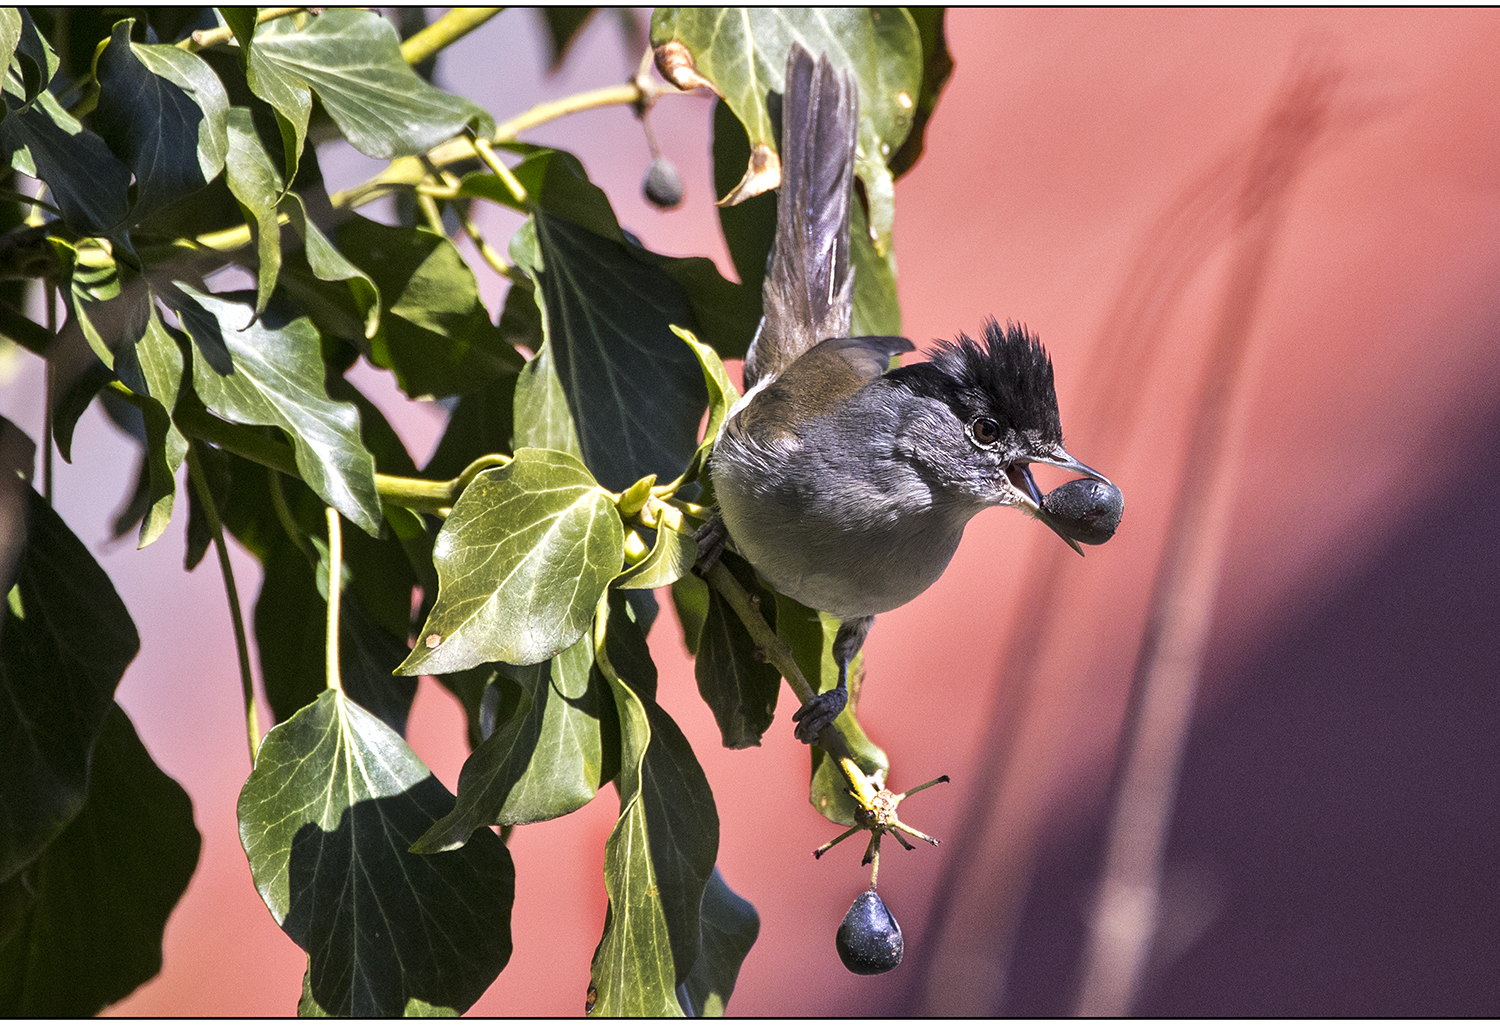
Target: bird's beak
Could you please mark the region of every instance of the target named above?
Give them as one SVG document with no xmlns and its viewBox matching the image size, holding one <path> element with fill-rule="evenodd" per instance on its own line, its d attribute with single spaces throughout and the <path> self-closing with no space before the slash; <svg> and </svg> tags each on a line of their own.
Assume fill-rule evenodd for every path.
<svg viewBox="0 0 1500 1025">
<path fill-rule="evenodd" d="M 1042 507 L 1042 496 L 1033 478 L 1028 462 L 1017 461 L 1007 468 L 1007 475 L 1021 498 L 1021 508 L 1050 528 L 1080 555 L 1084 554 L 1080 544 L 1065 531 L 1057 520 Z M 1074 458 L 1060 447 L 1055 455 L 1036 457 L 1029 461 L 1054 466 L 1099 481 L 1113 487 L 1112 483 L 1102 474 Z"/>
</svg>

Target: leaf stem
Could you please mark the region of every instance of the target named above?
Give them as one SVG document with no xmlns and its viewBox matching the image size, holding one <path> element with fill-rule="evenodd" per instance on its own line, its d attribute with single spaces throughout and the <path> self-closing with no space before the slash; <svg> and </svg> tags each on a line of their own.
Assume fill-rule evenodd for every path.
<svg viewBox="0 0 1500 1025">
<path fill-rule="evenodd" d="M 716 563 L 706 574 L 707 581 L 726 600 L 745 626 L 757 646 L 782 675 L 800 702 L 804 705 L 816 695 L 798 664 L 792 651 L 768 624 L 748 592 L 722 563 Z M 858 759 L 849 741 L 843 732 L 844 726 L 837 720 L 821 733 L 817 745 L 835 759 Z"/>
<path fill-rule="evenodd" d="M 232 30 L 226 25 L 210 30 L 197 30 L 188 37 L 178 42 L 176 46 L 189 52 L 194 52 L 214 46 L 226 44 L 234 38 Z M 255 19 L 257 25 L 306 10 L 305 7 L 262 8 Z"/>
<path fill-rule="evenodd" d="M 340 674 L 339 636 L 342 570 L 342 548 L 340 515 L 336 509 L 330 506 L 326 510 L 328 530 L 328 558 L 329 564 L 328 585 L 326 643 L 326 678 L 328 688 L 343 693 Z"/>
<path fill-rule="evenodd" d="M 198 455 L 196 445 L 190 441 L 186 455 L 190 479 L 202 505 L 210 527 L 226 591 L 235 639 L 245 707 L 247 735 L 252 766 L 256 757 L 261 738 L 248 650 L 248 645 L 241 609 L 220 517 Z"/>
<path fill-rule="evenodd" d="M 497 7 L 481 8 L 455 8 L 402 43 L 401 48 L 402 58 L 410 65 L 420 64 L 500 13 L 503 8 Z"/>
</svg>

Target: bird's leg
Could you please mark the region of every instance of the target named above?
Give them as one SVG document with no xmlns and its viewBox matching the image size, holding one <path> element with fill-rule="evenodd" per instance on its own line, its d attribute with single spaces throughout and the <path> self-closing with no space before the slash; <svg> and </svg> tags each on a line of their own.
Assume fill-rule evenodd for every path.
<svg viewBox="0 0 1500 1025">
<path fill-rule="evenodd" d="M 724 550 L 729 539 L 728 530 L 721 516 L 716 511 L 693 535 L 699 551 L 696 567 L 700 574 L 706 575 L 718 561 Z"/>
<path fill-rule="evenodd" d="M 815 744 L 819 734 L 842 712 L 848 700 L 847 679 L 849 666 L 860 650 L 874 621 L 873 615 L 842 620 L 833 644 L 833 654 L 839 669 L 837 686 L 812 698 L 792 716 L 796 724 L 795 736 L 805 744 Z"/>
</svg>

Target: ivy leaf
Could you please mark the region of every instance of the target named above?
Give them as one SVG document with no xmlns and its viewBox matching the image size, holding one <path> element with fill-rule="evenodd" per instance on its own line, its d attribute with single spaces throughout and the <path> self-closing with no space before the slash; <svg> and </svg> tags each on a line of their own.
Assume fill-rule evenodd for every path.
<svg viewBox="0 0 1500 1025">
<path fill-rule="evenodd" d="M 188 795 L 153 762 L 120 706 L 111 703 L 93 752 L 86 802 L 77 816 L 31 865 L 0 885 L 0 904 L 12 896 L 28 905 L 16 929 L 0 941 L 0 1012 L 12 1017 L 69 1017 L 94 1015 L 161 971 L 162 939 L 168 916 L 185 890 L 198 861 L 200 841 Z"/>
<path fill-rule="evenodd" d="M 289 182 L 296 178 L 305 141 L 312 107 L 312 93 L 305 80 L 281 67 L 263 52 L 261 44 L 266 36 L 286 30 L 292 26 L 276 25 L 275 20 L 258 26 L 254 22 L 254 10 L 247 26 L 242 21 L 226 19 L 231 24 L 239 42 L 247 83 L 252 93 L 273 109 L 283 145 L 284 181 Z M 251 39 L 244 38 L 247 32 L 251 34 Z"/>
<path fill-rule="evenodd" d="M 0 124 L 0 143 L 12 168 L 46 182 L 54 202 L 61 209 L 66 225 L 85 236 L 103 236 L 123 222 L 128 214 L 131 170 L 113 154 L 105 141 L 62 108 L 50 92 L 43 92 L 28 106 L 7 116 Z"/>
<path fill-rule="evenodd" d="M 604 930 L 591 967 L 591 992 L 597 998 L 589 1013 L 596 1016 L 646 1015 L 673 1016 L 682 1014 L 675 990 L 688 977 L 698 957 L 701 940 L 700 909 L 718 848 L 718 819 L 706 778 L 677 726 L 651 699 L 643 697 L 606 662 L 602 668 L 612 688 L 621 726 L 620 816 L 605 847 L 605 882 L 609 900 Z M 623 616 L 611 616 L 610 631 L 634 628 Z"/>
<path fill-rule="evenodd" d="M 338 691 L 330 690 L 267 734 L 238 802 L 240 833 L 256 885 L 278 925 L 310 955 L 308 988 L 311 999 L 330 1014 L 369 1016 L 401 1015 L 413 997 L 431 1006 L 464 1011 L 482 994 L 508 960 L 511 950 L 509 921 L 514 889 L 514 865 L 499 838 L 485 830 L 460 851 L 431 858 L 409 853 L 410 844 L 452 808 L 453 798 L 395 732 Z"/>
<path fill-rule="evenodd" d="M 112 151 L 124 160 L 136 177 L 136 195 L 131 216 L 136 220 L 204 187 L 220 173 L 228 153 L 227 125 L 228 99 L 221 81 L 201 58 L 175 46 L 134 43 L 130 37 L 134 19 L 118 21 L 107 44 L 97 53 L 94 70 L 101 91 L 92 121 Z"/>
<path fill-rule="evenodd" d="M 350 340 L 360 345 L 379 331 L 381 307 L 379 290 L 369 276 L 339 253 L 307 215 L 301 196 L 289 192 L 279 204 L 278 210 L 285 214 L 305 245 L 299 253 L 287 254 L 281 282 L 313 322 L 325 333 Z"/>
<path fill-rule="evenodd" d="M 146 321 L 136 338 L 123 340 L 116 357 L 116 371 L 121 381 L 141 398 L 145 432 L 146 510 L 140 528 L 138 548 L 144 548 L 159 537 L 170 521 L 176 492 L 176 475 L 187 453 L 188 441 L 172 420 L 183 376 L 183 357 L 177 343 L 158 318 L 154 303 L 147 292 L 142 303 Z"/>
<path fill-rule="evenodd" d="M 234 374 L 223 375 L 205 359 L 193 360 L 193 387 L 209 410 L 230 422 L 278 426 L 292 439 L 298 470 L 306 483 L 323 499 L 372 536 L 380 533 L 381 507 L 374 480 L 374 460 L 361 441 L 358 411 L 350 404 L 329 400 L 323 381 L 325 371 L 318 332 L 304 316 L 283 324 L 268 316 L 249 325 L 253 312 L 248 306 L 181 287 L 188 300 L 210 316 L 218 338 L 209 340 L 203 321 L 184 315 L 183 323 L 202 353 L 215 344 L 223 344 L 234 358 Z"/>
<path fill-rule="evenodd" d="M 699 363 L 708 394 L 709 413 L 703 441 L 697 449 L 683 477 L 690 480 L 699 474 L 709 458 L 724 420 L 735 403 L 740 397 L 716 352 L 703 344 L 691 333 L 674 325 L 671 330 L 687 344 Z"/>
<path fill-rule="evenodd" d="M 405 675 L 452 673 L 487 661 L 526 665 L 548 660 L 576 642 L 587 629 L 600 596 L 619 569 L 623 556 L 623 527 L 609 494 L 600 488 L 582 464 L 563 452 L 522 448 L 509 465 L 479 473 L 460 496 L 438 536 L 433 553 L 439 580 L 438 598 L 413 652 L 397 671 Z"/>
<path fill-rule="evenodd" d="M 123 672 L 139 649 L 138 636 L 128 613 L 104 571 L 41 496 L 27 488 L 25 494 L 28 531 L 0 634 L 0 823 L 0 879 L 8 879 L 42 852 L 81 811 L 86 800 L 90 759 Z"/>
<path fill-rule="evenodd" d="M 257 248 L 257 294 L 255 312 L 257 317 L 263 313 L 274 289 L 281 267 L 281 231 L 278 219 L 277 207 L 282 189 L 282 179 L 254 128 L 251 110 L 237 106 L 229 109 L 227 120 L 228 148 L 225 167 L 227 185 L 245 216 L 247 222 L 253 226 Z"/>
<path fill-rule="evenodd" d="M 423 228 L 391 227 L 355 216 L 339 227 L 338 241 L 341 251 L 368 274 L 380 291 L 382 316 L 380 330 L 363 349 L 374 365 L 393 371 L 402 390 L 411 397 L 446 396 L 468 392 L 502 376 L 516 374 L 524 364 L 520 356 L 505 342 L 480 297 L 474 274 L 450 240 Z"/>
<path fill-rule="evenodd" d="M 533 217 L 544 268 L 537 283 L 547 308 L 546 329 L 557 373 L 577 428 L 584 461 L 604 485 L 618 491 L 652 473 L 668 480 L 681 472 L 697 447 L 697 428 L 707 399 L 700 371 L 692 355 L 673 339 L 670 325 L 692 323 L 692 314 L 680 287 L 661 271 L 634 258 L 626 247 L 539 210 Z"/>
<path fill-rule="evenodd" d="M 364 155 L 385 160 L 399 156 L 420 154 L 471 127 L 481 135 L 493 134 L 495 127 L 492 117 L 471 101 L 440 91 L 419 77 L 401 57 L 399 39 L 391 23 L 373 12 L 330 8 L 299 31 L 285 18 L 266 23 L 257 32 L 251 59 L 262 59 L 279 74 L 272 82 L 261 65 L 258 76 L 260 87 L 275 96 L 275 89 L 297 93 L 310 87 L 349 142 Z M 265 94 L 261 97 L 282 112 L 283 103 Z"/>
<path fill-rule="evenodd" d="M 424 854 L 461 847 L 475 831 L 489 825 L 523 824 L 561 817 L 588 803 L 607 777 L 601 727 L 613 724 L 613 708 L 606 716 L 604 705 L 612 700 L 600 675 L 593 673 L 593 638 L 587 634 L 549 662 L 526 667 L 496 666 L 490 687 L 499 688 L 499 727 L 472 752 L 461 770 L 455 810 L 433 826 L 412 849 Z"/>
<path fill-rule="evenodd" d="M 835 688 L 839 669 L 831 648 L 839 626 L 836 619 L 808 608 L 784 595 L 776 594 L 777 635 L 790 647 L 805 677 L 820 693 Z M 814 808 L 835 824 L 853 826 L 856 806 L 847 791 L 848 784 L 837 764 L 818 747 L 811 749 L 813 770 L 809 799 Z M 863 674 L 863 653 L 850 666 L 850 700 L 838 719 L 855 761 L 866 774 L 884 776 L 889 768 L 889 758 L 865 734 L 856 717 L 860 682 Z"/>
<path fill-rule="evenodd" d="M 696 73 L 709 81 L 744 125 L 754 154 L 740 184 L 730 196 L 731 203 L 775 187 L 780 177 L 755 173 L 778 148 L 776 129 L 766 103 L 769 92 L 783 92 L 786 58 L 792 42 L 799 42 L 813 54 L 826 53 L 837 65 L 853 70 L 860 92 L 859 150 L 854 169 L 864 185 L 877 252 L 888 253 L 894 214 L 893 178 L 886 162 L 908 137 L 922 83 L 922 38 L 911 15 L 903 9 L 719 8 L 658 8 L 651 19 L 651 45 L 658 47 L 675 42 L 684 47 Z"/>
<path fill-rule="evenodd" d="M 678 988 L 678 998 L 685 1014 L 692 1017 L 723 1016 L 743 962 L 758 936 L 760 924 L 758 914 L 750 903 L 730 889 L 716 866 L 704 891 L 701 912 L 701 937 L 699 954 L 688 977 Z"/>
<path fill-rule="evenodd" d="M 851 235 L 851 262 L 855 273 L 853 303 L 851 319 L 851 336 L 901 336 L 901 314 L 896 285 L 894 252 L 887 250 L 883 256 L 870 238 L 864 210 L 859 202 L 851 203 L 850 229 Z"/>
<path fill-rule="evenodd" d="M 690 572 L 698 556 L 698 548 L 693 535 L 674 529 L 664 523 L 658 526 L 654 543 L 646 558 L 622 573 L 616 584 L 619 588 L 633 590 L 648 590 L 670 585 Z"/>
<path fill-rule="evenodd" d="M 7 9 L 6 44 L 11 51 L 6 58 L 7 64 L 14 63 L 18 72 L 20 91 L 15 104 L 11 103 L 12 82 L 6 82 L 7 105 L 12 107 L 32 103 L 45 89 L 59 68 L 59 59 L 52 47 L 37 29 L 29 12 L 25 8 Z"/>
<path fill-rule="evenodd" d="M 694 672 L 700 694 L 713 712 L 725 747 L 736 749 L 757 746 L 773 720 L 781 683 L 780 672 L 756 652 L 758 648 L 739 618 L 718 593 L 710 589 L 706 617 L 699 637 Z M 761 586 L 753 569 L 733 554 L 725 553 L 722 561 L 751 594 L 760 598 L 760 609 L 773 626 L 778 621 L 776 596 Z"/>
<path fill-rule="evenodd" d="M 955 66 L 947 47 L 945 29 L 946 7 L 907 7 L 915 23 L 921 40 L 922 60 L 922 87 L 916 102 L 912 126 L 905 140 L 889 160 L 892 176 L 899 179 L 915 164 L 922 154 L 926 127 L 936 107 L 938 99 Z"/>
</svg>

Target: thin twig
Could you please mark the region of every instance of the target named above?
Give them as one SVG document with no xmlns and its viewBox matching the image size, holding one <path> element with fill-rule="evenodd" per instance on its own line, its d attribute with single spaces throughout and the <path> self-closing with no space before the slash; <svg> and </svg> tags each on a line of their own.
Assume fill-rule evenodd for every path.
<svg viewBox="0 0 1500 1025">
<path fill-rule="evenodd" d="M 225 586 L 236 644 L 246 718 L 246 726 L 251 762 L 255 761 L 261 738 L 248 650 L 248 642 L 243 622 L 243 617 L 228 553 L 222 523 L 194 443 L 190 441 L 186 455 L 190 479 L 198 495 L 208 521 Z"/>
</svg>

